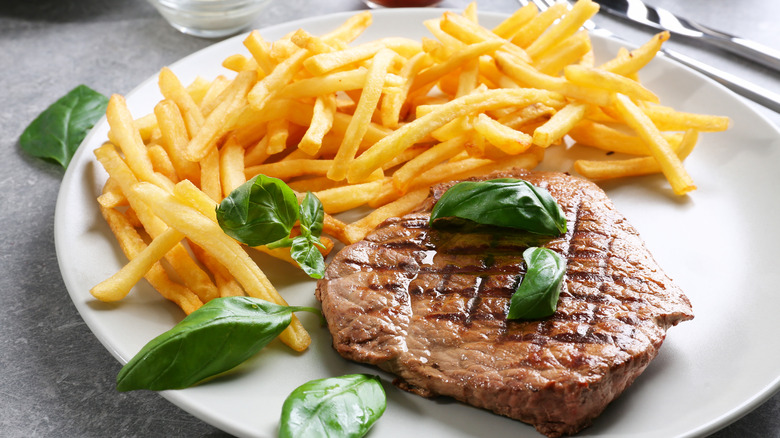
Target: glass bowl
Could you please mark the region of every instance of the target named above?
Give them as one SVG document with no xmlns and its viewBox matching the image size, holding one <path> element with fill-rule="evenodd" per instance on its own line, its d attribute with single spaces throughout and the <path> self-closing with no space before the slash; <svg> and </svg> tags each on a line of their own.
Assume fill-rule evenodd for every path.
<svg viewBox="0 0 780 438">
<path fill-rule="evenodd" d="M 261 11 L 266 7 L 270 0 L 148 0 L 173 27 L 183 33 L 206 38 L 217 38 L 235 34 L 249 27 Z"/>
</svg>

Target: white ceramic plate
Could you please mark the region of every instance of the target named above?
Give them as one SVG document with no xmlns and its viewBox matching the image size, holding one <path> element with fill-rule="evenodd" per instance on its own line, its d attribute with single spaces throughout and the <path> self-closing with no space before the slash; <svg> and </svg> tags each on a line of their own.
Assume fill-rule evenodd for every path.
<svg viewBox="0 0 780 438">
<path fill-rule="evenodd" d="M 674 197 L 662 177 L 652 176 L 602 184 L 616 204 L 640 231 L 662 267 L 690 296 L 696 315 L 696 319 L 671 329 L 659 356 L 644 374 L 580 436 L 694 436 L 714 432 L 760 404 L 780 387 L 780 350 L 777 346 L 780 272 L 775 265 L 780 233 L 774 222 L 780 214 L 780 197 L 775 190 L 780 186 L 780 132 L 736 97 L 707 79 L 663 59 L 657 59 L 641 73 L 644 82 L 660 95 L 662 103 L 687 111 L 729 115 L 734 123 L 728 133 L 704 134 L 686 165 L 700 188 L 687 198 Z M 144 281 L 120 304 L 103 304 L 90 297 L 89 288 L 117 271 L 125 261 L 98 211 L 95 200 L 106 177 L 91 153 L 106 138 L 107 124 L 103 118 L 87 138 L 66 173 L 58 199 L 55 223 L 56 248 L 63 278 L 76 307 L 93 332 L 118 360 L 125 364 L 145 343 L 183 318 L 178 308 L 160 298 Z M 300 315 L 314 337 L 311 349 L 299 357 L 277 342 L 227 376 L 192 389 L 163 392 L 164 397 L 205 421 L 237 436 L 275 436 L 282 402 L 295 387 L 311 379 L 357 372 L 378 372 L 373 369 L 344 361 L 330 348 L 330 337 L 314 316 Z M 374 438 L 396 436 L 480 436 L 488 429 L 494 436 L 539 437 L 531 426 L 446 400 L 432 401 L 397 390 L 390 383 L 392 377 L 382 373 L 389 399 L 387 411 L 371 432 Z M 360 41 L 387 36 L 421 37 L 428 34 L 421 21 L 439 15 L 440 10 L 376 10 L 373 24 Z M 171 66 L 185 84 L 199 75 L 210 78 L 225 72 L 219 65 L 226 55 L 244 51 L 240 36 L 199 51 Z M 283 263 L 264 259 L 261 265 L 291 304 L 315 306 L 314 283 Z M 284 24 L 263 30 L 264 37 L 271 41 L 301 27 L 316 35 L 332 29 L 348 16 L 341 14 Z M 148 114 L 160 97 L 152 77 L 126 97 L 134 116 Z M 618 43 L 595 38 L 594 45 L 601 57 L 616 53 Z M 485 24 L 497 24 L 501 16 L 486 14 L 481 18 Z M 566 171 L 569 165 L 563 158 L 552 166 Z"/>
</svg>

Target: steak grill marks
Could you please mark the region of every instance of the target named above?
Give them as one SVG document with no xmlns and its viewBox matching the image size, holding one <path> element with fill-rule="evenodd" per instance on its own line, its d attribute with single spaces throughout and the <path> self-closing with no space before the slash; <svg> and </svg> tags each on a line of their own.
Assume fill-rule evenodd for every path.
<svg viewBox="0 0 780 438">
<path fill-rule="evenodd" d="M 420 266 L 416 271 L 408 262 L 395 265 L 376 264 L 354 259 L 344 260 L 364 271 L 391 272 L 411 274 L 408 292 L 413 299 L 429 299 L 435 301 L 428 314 L 417 315 L 425 318 L 458 322 L 468 327 L 476 321 L 493 321 L 499 324 L 499 336 L 504 340 L 534 342 L 542 345 L 550 340 L 571 343 L 605 343 L 615 341 L 610 336 L 590 330 L 584 333 L 551 333 L 553 326 L 542 321 L 506 321 L 505 317 L 511 296 L 520 284 L 526 268 L 524 263 L 500 263 L 501 255 L 519 255 L 529 246 L 512 240 L 507 241 L 496 234 L 474 234 L 468 242 L 487 240 L 487 245 L 470 244 L 443 249 L 432 242 L 437 231 L 429 229 L 427 216 L 414 216 L 391 219 L 392 226 L 402 227 L 412 231 L 410 238 L 379 243 L 377 247 L 412 255 Z M 549 246 L 569 261 L 566 278 L 597 287 L 601 294 L 585 294 L 573 292 L 564 286 L 560 299 L 574 299 L 593 305 L 589 312 L 556 313 L 545 321 L 554 322 L 570 321 L 585 324 L 597 323 L 601 318 L 600 306 L 611 302 L 604 293 L 609 283 L 624 285 L 638 281 L 623 275 L 607 272 L 608 260 L 613 254 L 614 233 L 602 223 L 599 231 L 581 229 L 582 200 L 578 199 L 576 206 L 568 215 L 574 217 L 570 222 L 568 233 L 560 238 L 551 240 Z M 425 258 L 431 258 L 431 253 L 446 254 L 459 260 L 465 257 L 474 263 L 437 265 L 425 262 Z M 422 286 L 414 280 L 421 274 L 435 274 L 443 280 L 433 288 Z M 369 284 L 372 290 L 389 290 L 402 294 L 406 285 L 387 282 Z M 446 303 L 459 297 L 466 299 L 466 305 L 458 311 L 446 311 Z M 517 333 L 509 330 L 510 325 L 537 324 L 533 332 Z M 598 272 L 578 270 L 578 263 L 587 266 L 597 264 Z M 453 278 L 471 277 L 472 281 L 466 286 L 453 282 Z M 604 250 L 593 251 L 594 241 Z M 492 277 L 501 277 L 501 282 L 489 282 Z M 585 239 L 589 241 L 588 247 L 578 242 Z M 439 236 L 443 241 L 452 236 Z M 637 299 L 628 295 L 627 300 L 633 301 Z M 482 305 L 487 301 L 493 305 Z"/>
<path fill-rule="evenodd" d="M 316 288 L 337 350 L 345 358 L 376 365 L 399 376 L 398 386 L 424 396 L 445 395 L 534 425 L 541 432 L 552 437 L 582 430 L 645 369 L 661 347 L 666 328 L 693 317 L 688 299 L 660 269 L 633 228 L 594 184 L 558 173 L 528 172 L 518 170 L 490 177 L 520 177 L 548 189 L 566 213 L 569 229 L 565 236 L 539 241 L 524 233 L 499 234 L 479 229 L 467 234 L 428 229 L 429 210 L 448 185 L 437 186 L 416 213 L 386 221 L 364 240 L 339 252 L 329 266 L 325 277 Z M 567 270 L 556 313 L 547 319 L 528 321 L 505 321 L 510 299 L 526 272 L 521 254 L 528 246 L 545 246 L 567 258 Z"/>
</svg>

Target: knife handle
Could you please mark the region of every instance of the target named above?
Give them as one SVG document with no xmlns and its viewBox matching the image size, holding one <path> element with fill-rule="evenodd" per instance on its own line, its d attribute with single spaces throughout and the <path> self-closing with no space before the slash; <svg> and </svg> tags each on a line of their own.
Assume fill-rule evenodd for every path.
<svg viewBox="0 0 780 438">
<path fill-rule="evenodd" d="M 776 112 L 780 113 L 780 95 L 744 80 L 737 76 L 720 70 L 677 52 L 664 49 L 661 52 L 670 58 L 695 70 L 707 76 L 738 94 L 764 106 Z"/>
<path fill-rule="evenodd" d="M 753 41 L 722 33 L 701 26 L 698 30 L 702 30 L 702 40 L 713 45 L 766 66 L 774 70 L 775 72 L 780 73 L 780 51 Z"/>
</svg>

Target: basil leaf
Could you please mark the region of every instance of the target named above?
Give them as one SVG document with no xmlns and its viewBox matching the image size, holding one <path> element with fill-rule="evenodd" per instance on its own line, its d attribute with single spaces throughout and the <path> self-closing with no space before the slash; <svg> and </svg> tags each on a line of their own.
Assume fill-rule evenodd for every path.
<svg viewBox="0 0 780 438">
<path fill-rule="evenodd" d="M 252 246 L 258 246 L 274 242 L 289 236 L 291 230 L 298 218 L 298 203 L 294 192 L 281 180 L 263 175 L 258 175 L 232 191 L 219 205 L 216 210 L 218 222 L 225 233 L 242 243 Z"/>
<path fill-rule="evenodd" d="M 352 374 L 339 377 L 321 379 L 308 382 L 295 389 L 287 398 L 282 409 L 279 437 L 284 438 L 292 437 L 296 438 L 336 436 L 341 437 L 363 437 L 384 412 L 386 407 L 386 396 L 378 376 L 359 374 Z"/>
<path fill-rule="evenodd" d="M 525 276 L 516 291 L 511 298 L 507 319 L 538 319 L 550 316 L 555 312 L 566 268 L 565 261 L 555 252 L 546 248 L 531 247 L 524 251 L 523 256 L 527 267 Z"/>
<path fill-rule="evenodd" d="M 105 114 L 108 98 L 84 85 L 79 85 L 46 109 L 35 119 L 31 122 L 23 132 L 19 140 L 21 149 L 33 156 L 41 158 L 54 160 L 66 168 L 76 151 L 88 132 L 92 128 L 99 118 Z"/>
<path fill-rule="evenodd" d="M 317 238 L 300 235 L 293 239 L 290 252 L 291 257 L 297 262 L 307 275 L 318 280 L 323 277 L 325 269 L 324 259 L 317 247 L 320 243 Z"/>
<path fill-rule="evenodd" d="M 319 238 L 322 232 L 324 219 L 324 210 L 321 201 L 312 192 L 307 192 L 303 200 L 300 205 L 299 211 L 301 232 L 302 235 L 311 236 Z"/>
<path fill-rule="evenodd" d="M 466 219 L 480 224 L 522 229 L 537 234 L 556 236 L 566 232 L 567 228 L 566 221 L 562 210 L 547 190 L 535 186 L 526 181 L 517 179 L 496 179 L 484 181 L 467 181 L 456 184 L 444 193 L 432 210 L 430 223 L 435 226 L 438 219 L 457 218 Z"/>
<path fill-rule="evenodd" d="M 293 312 L 300 310 L 319 311 L 310 308 L 282 306 L 251 297 L 227 297 L 213 299 L 189 315 L 173 328 L 150 341 L 123 367 L 117 377 L 117 391 L 127 391 L 141 389 L 157 390 L 178 389 L 189 387 L 208 377 L 230 370 L 258 352 L 281 333 L 290 323 Z"/>
</svg>

